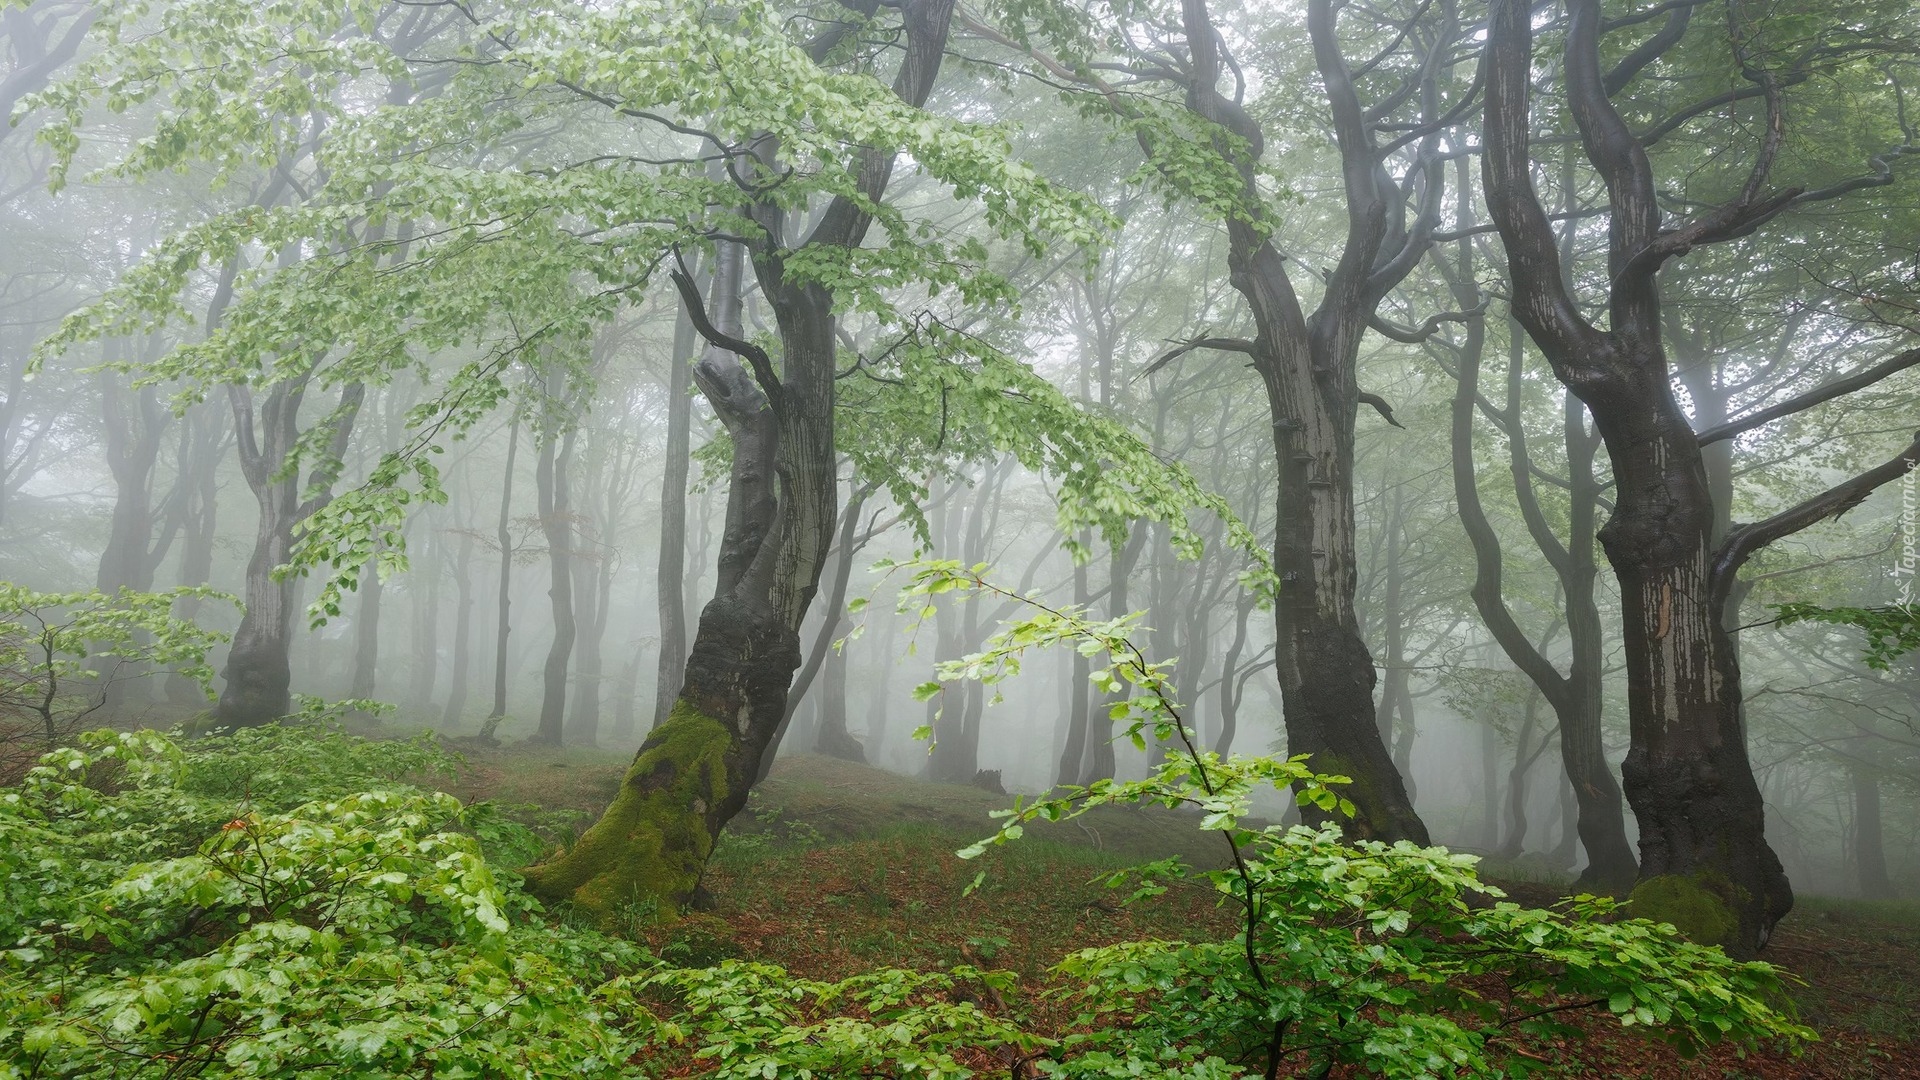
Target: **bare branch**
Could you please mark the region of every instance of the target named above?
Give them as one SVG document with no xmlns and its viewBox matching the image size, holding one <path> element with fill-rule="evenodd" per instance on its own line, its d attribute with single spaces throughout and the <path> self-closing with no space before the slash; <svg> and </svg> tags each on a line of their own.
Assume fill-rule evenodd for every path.
<svg viewBox="0 0 1920 1080">
<path fill-rule="evenodd" d="M 1920 364 L 1920 348 L 1908 350 L 1872 367 L 1832 381 L 1777 404 L 1729 421 L 1700 433 L 1696 439 L 1701 446 L 1733 437 L 1782 417 L 1794 414 L 1877 383 L 1894 374 Z"/>
</svg>

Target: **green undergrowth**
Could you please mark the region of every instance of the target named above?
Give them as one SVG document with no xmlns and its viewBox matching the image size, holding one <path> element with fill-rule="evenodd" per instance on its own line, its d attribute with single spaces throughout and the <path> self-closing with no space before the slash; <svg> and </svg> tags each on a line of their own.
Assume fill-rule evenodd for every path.
<svg viewBox="0 0 1920 1080">
<path fill-rule="evenodd" d="M 549 806 L 494 802 L 474 787 L 482 769 L 517 799 L 527 775 L 593 776 L 557 755 L 460 759 L 428 737 L 373 742 L 324 725 L 297 725 L 187 741 L 145 732 L 99 732 L 50 755 L 0 802 L 0 1079 L 213 1077 L 711 1077 L 717 1080 L 860 1076 L 951 1080 L 997 1074 L 1026 1059 L 1046 1078 L 1228 1080 L 1256 1074 L 1271 1010 L 1292 1011 L 1302 1069 L 1318 1070 L 1331 1032 L 1343 1067 L 1394 1078 L 1540 1073 L 1539 1058 L 1505 1052 L 1513 1040 L 1569 1037 L 1558 1013 L 1514 1014 L 1513 1001 L 1564 1001 L 1687 1046 L 1801 1032 L 1764 1002 L 1773 974 L 1679 942 L 1647 923 L 1614 922 L 1604 904 L 1549 910 L 1471 907 L 1472 859 L 1436 849 L 1345 845 L 1334 831 L 1239 827 L 1255 878 L 1187 866 L 1171 828 L 1205 834 L 1246 806 L 1246 787 L 1298 775 L 1298 764 L 1251 758 L 1208 764 L 1240 791 L 1208 817 L 1138 803 L 1185 798 L 1177 765 L 1144 787 L 1108 786 L 985 816 L 1001 799 L 803 759 L 788 764 L 723 839 L 703 878 L 706 909 L 681 913 L 639 896 L 606 913 L 536 900 L 516 868 L 567 843 L 582 791 L 548 783 Z M 1247 968 L 1239 879 L 1257 889 L 1259 976 Z"/>
</svg>

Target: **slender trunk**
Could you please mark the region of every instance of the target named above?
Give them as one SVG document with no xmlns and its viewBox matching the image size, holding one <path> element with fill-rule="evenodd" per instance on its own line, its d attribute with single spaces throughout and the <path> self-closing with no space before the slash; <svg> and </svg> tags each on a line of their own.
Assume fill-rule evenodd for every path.
<svg viewBox="0 0 1920 1080">
<path fill-rule="evenodd" d="M 692 366 L 697 338 L 691 319 L 683 309 L 676 323 L 667 386 L 667 432 L 661 493 L 658 563 L 656 577 L 659 632 L 656 690 L 652 723 L 657 727 L 671 712 L 687 652 L 686 580 L 687 500 L 690 466 L 692 399 Z M 696 281 L 696 288 L 704 292 L 710 274 Z"/>
<path fill-rule="evenodd" d="M 1868 765 L 1855 764 L 1850 767 L 1853 809 L 1853 851 L 1860 895 L 1865 899 L 1878 900 L 1893 899 L 1895 891 L 1888 873 L 1885 856 L 1879 773 Z"/>
<path fill-rule="evenodd" d="M 616 744 L 623 744 L 631 741 L 637 729 L 639 704 L 637 693 L 638 680 L 646 655 L 645 647 L 634 648 L 630 661 L 624 664 L 616 689 L 616 702 L 614 718 L 609 730 L 609 739 Z"/>
<path fill-rule="evenodd" d="M 1090 730 L 1090 678 L 1092 670 L 1090 659 L 1076 651 L 1072 652 L 1066 738 L 1057 771 L 1058 783 L 1078 786 L 1086 782 Z M 1083 609 L 1090 599 L 1088 575 L 1084 564 L 1076 562 L 1073 569 L 1074 605 Z M 1082 543 L 1088 538 L 1083 533 Z"/>
<path fill-rule="evenodd" d="M 821 676 L 822 685 L 818 703 L 820 719 L 814 747 L 817 753 L 857 763 L 866 763 L 866 755 L 860 742 L 850 732 L 847 713 L 847 687 L 848 659 L 845 648 L 830 653 Z"/>
<path fill-rule="evenodd" d="M 1499 839 L 1499 788 L 1498 737 L 1493 725 L 1482 723 L 1481 728 L 1480 745 L 1482 788 L 1480 834 L 1479 846 L 1487 850 L 1496 849 Z"/>
<path fill-rule="evenodd" d="M 220 461 L 226 446 L 226 434 L 220 412 L 208 402 L 189 409 L 186 425 L 193 431 L 192 448 L 181 464 L 184 473 L 177 497 L 184 499 L 179 585 L 205 585 L 211 580 L 217 524 Z M 177 672 L 168 675 L 165 692 L 169 702 L 184 707 L 204 708 L 208 700 L 202 686 Z M 174 616 L 192 621 L 203 605 L 202 597 L 188 595 L 174 603 Z"/>
<path fill-rule="evenodd" d="M 455 566 L 456 605 L 452 663 L 447 704 L 442 715 L 442 728 L 450 731 L 456 729 L 466 706 L 471 655 L 471 634 L 473 599 L 471 576 L 474 537 L 471 529 L 463 529 Z"/>
<path fill-rule="evenodd" d="M 483 741 L 491 741 L 507 710 L 511 591 L 514 551 L 511 534 L 511 505 L 520 418 L 516 415 L 510 425 L 508 446 L 502 482 L 500 506 L 495 540 L 500 559 L 496 595 L 497 608 L 493 676 L 493 701 L 480 735 Z"/>
<path fill-rule="evenodd" d="M 1225 655 L 1218 692 L 1219 729 L 1211 750 L 1224 757 L 1229 754 L 1237 731 L 1237 715 L 1244 684 L 1239 671 L 1241 658 L 1246 643 L 1249 618 L 1258 600 L 1253 593 L 1243 590 L 1236 603 L 1234 636 Z"/>
<path fill-rule="evenodd" d="M 1473 436 L 1485 342 L 1484 326 L 1476 319 L 1456 352 L 1456 390 L 1452 405 L 1452 459 L 1456 506 L 1475 556 L 1475 578 L 1470 592 L 1481 618 L 1505 654 L 1545 696 L 1558 721 L 1561 758 L 1578 803 L 1578 829 L 1589 861 L 1578 882 L 1582 887 L 1617 893 L 1630 889 L 1639 866 L 1627 839 L 1620 787 L 1605 756 L 1602 735 L 1601 675 L 1604 663 L 1604 639 L 1595 587 L 1597 571 L 1593 556 L 1600 489 L 1594 475 L 1596 445 L 1578 399 L 1567 395 L 1563 426 L 1568 459 L 1569 493 L 1568 542 L 1560 543 L 1533 493 L 1532 464 L 1519 418 L 1524 405 L 1525 340 L 1517 324 L 1509 326 L 1505 416 L 1510 470 L 1517 500 L 1531 536 L 1560 581 L 1571 657 L 1565 675 L 1533 645 L 1519 626 L 1504 598 L 1502 545 L 1483 508 L 1479 495 Z M 1479 300 L 1470 248 L 1463 244 L 1459 267 L 1449 274 L 1457 302 Z"/>
<path fill-rule="evenodd" d="M 604 666 L 604 642 L 608 621 L 615 564 L 609 552 L 603 550 L 599 558 L 576 570 L 576 593 L 582 598 L 581 632 L 578 642 L 577 687 L 566 728 L 566 741 L 570 744 L 597 746 L 602 716 L 605 683 Z"/>
<path fill-rule="evenodd" d="M 834 659 L 844 660 L 831 647 L 843 628 L 846 599 L 856 552 L 855 539 L 860 513 L 873 488 L 863 486 L 855 490 L 842 514 L 837 543 L 837 557 L 830 568 L 832 574 L 826 603 L 823 607 L 822 622 L 805 661 L 788 692 L 788 714 L 775 734 L 762 768 L 763 779 L 818 674 L 832 668 Z M 864 755 L 857 741 L 845 730 L 844 671 L 841 667 L 838 702 L 831 709 L 837 716 L 837 730 L 829 733 L 824 726 L 829 719 L 827 711 L 821 713 L 822 723 L 812 744 L 822 752 L 849 760 L 864 761 Z"/>
<path fill-rule="evenodd" d="M 1516 735 L 1514 762 L 1508 776 L 1508 828 L 1498 853 L 1501 858 L 1510 859 L 1518 858 L 1525 852 L 1525 840 L 1529 826 L 1526 812 L 1528 797 L 1527 777 L 1548 745 L 1548 739 L 1543 735 L 1536 747 L 1530 744 L 1538 725 L 1538 704 L 1540 699 L 1538 693 L 1528 693 L 1523 724 Z"/>
<path fill-rule="evenodd" d="M 433 693 L 438 681 L 440 612 L 442 589 L 441 584 L 445 569 L 444 540 L 440 533 L 430 528 L 424 530 L 421 542 L 426 550 L 419 554 L 416 564 L 425 581 L 409 581 L 409 593 L 413 598 L 410 622 L 413 656 L 406 703 L 412 713 L 424 719 L 432 712 Z"/>
<path fill-rule="evenodd" d="M 356 699 L 372 698 L 375 694 L 380 646 L 380 629 L 384 586 L 376 565 L 371 563 L 362 570 L 358 585 L 359 608 L 355 620 L 355 647 L 349 696 Z"/>
<path fill-rule="evenodd" d="M 978 752 L 984 700 L 975 681 L 969 680 L 957 688 L 960 693 L 939 695 L 940 717 L 934 724 L 935 740 L 929 763 L 929 776 L 938 782 L 971 783 L 979 771 Z M 955 496 L 949 500 L 946 517 L 949 533 L 941 549 L 970 566 L 985 561 L 990 505 L 996 501 L 1003 470 L 997 465 L 989 466 L 970 502 Z M 944 605 L 940 613 L 940 660 L 955 660 L 979 645 L 981 604 L 974 602 L 961 605 Z"/>
<path fill-rule="evenodd" d="M 891 701 L 889 696 L 896 660 L 894 650 L 897 634 L 897 621 L 889 616 L 876 653 L 876 662 L 879 670 L 869 692 L 864 739 L 864 751 L 868 761 L 877 766 L 883 765 L 882 751 L 887 741 Z"/>
<path fill-rule="evenodd" d="M 1558 839 L 1549 856 L 1552 865 L 1558 868 L 1569 870 L 1576 865 L 1580 851 L 1579 822 L 1580 807 L 1577 795 L 1563 771 L 1558 778 Z"/>
<path fill-rule="evenodd" d="M 586 504 L 596 508 L 594 519 L 577 516 L 573 536 L 581 550 L 573 560 L 573 593 L 578 603 L 575 676 L 575 687 L 563 733 L 566 744 L 598 746 L 604 692 L 603 647 L 616 563 L 610 542 L 616 527 L 615 509 L 609 505 L 619 479 L 608 470 L 615 455 L 610 448 L 595 446 L 585 484 Z M 594 536 L 584 536 L 581 530 L 591 527 Z M 592 557 L 579 557 L 591 549 Z"/>
<path fill-rule="evenodd" d="M 575 531 L 571 513 L 568 484 L 575 439 L 573 427 L 562 434 L 549 430 L 543 433 L 536 468 L 536 486 L 541 521 L 548 551 L 553 638 L 543 669 L 543 699 L 536 732 L 529 740 L 532 744 L 558 746 L 562 741 L 569 666 L 577 634 L 572 567 Z"/>
</svg>

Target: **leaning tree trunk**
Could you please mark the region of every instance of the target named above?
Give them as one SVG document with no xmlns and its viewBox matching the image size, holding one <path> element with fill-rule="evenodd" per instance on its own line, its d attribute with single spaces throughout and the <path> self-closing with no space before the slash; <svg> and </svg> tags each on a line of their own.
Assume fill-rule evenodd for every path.
<svg viewBox="0 0 1920 1080">
<path fill-rule="evenodd" d="M 720 830 L 744 805 L 767 748 L 786 713 L 788 686 L 802 660 L 799 633 L 826 559 L 836 518 L 835 389 L 837 350 L 834 294 L 821 284 L 788 280 L 787 260 L 796 255 L 839 254 L 860 246 L 891 172 L 893 153 L 869 148 L 858 152 L 860 198 L 837 197 L 796 250 L 785 247 L 786 211 L 765 200 L 746 207 L 762 231 L 740 243 L 718 243 L 711 305 L 704 303 L 691 276 L 673 274 L 684 304 L 710 347 L 694 376 L 734 439 L 725 527 L 714 596 L 702 612 L 674 709 L 644 742 L 606 813 L 563 856 L 527 870 L 529 885 L 542 897 L 567 899 L 604 919 L 637 895 L 653 897 L 668 911 L 690 902 Z M 893 89 L 912 108 L 924 104 L 944 56 L 954 0 L 906 0 L 899 10 L 904 27 L 903 55 Z M 776 316 L 781 363 L 740 335 L 740 259 L 750 246 L 761 294 Z"/>
</svg>

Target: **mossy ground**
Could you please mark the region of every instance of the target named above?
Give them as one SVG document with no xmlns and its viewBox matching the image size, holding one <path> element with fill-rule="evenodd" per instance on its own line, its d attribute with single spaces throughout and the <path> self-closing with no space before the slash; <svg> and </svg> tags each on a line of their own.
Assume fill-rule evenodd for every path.
<svg viewBox="0 0 1920 1080">
<path fill-rule="evenodd" d="M 645 907 L 623 909 L 624 929 L 681 963 L 711 963 L 731 955 L 766 960 L 813 977 L 841 977 L 884 964 L 926 968 L 969 962 L 1014 970 L 1028 992 L 1047 985 L 1049 967 L 1071 949 L 1130 938 L 1230 932 L 1229 916 L 1204 888 L 1181 889 L 1134 906 L 1095 878 L 1134 861 L 1180 851 L 1206 859 L 1216 854 L 1183 815 L 1118 809 L 1075 823 L 1030 830 L 1027 839 L 966 863 L 951 852 L 992 829 L 989 813 L 1009 800 L 969 787 L 929 784 L 837 760 L 799 755 L 782 761 L 723 835 L 702 883 L 710 898 L 707 910 L 666 923 Z M 1674 1080 L 1889 1080 L 1920 1074 L 1920 903 L 1871 904 L 1803 898 L 1762 957 L 1806 979 L 1794 996 L 1824 1040 L 1801 1058 L 1713 1051 L 1689 1062 L 1661 1045 L 1603 1022 L 1588 1024 L 1593 1037 L 1544 1047 L 1562 1077 Z M 470 751 L 468 770 L 448 787 L 458 795 L 538 802 L 557 809 L 599 810 L 617 787 L 632 755 L 616 751 Z M 1489 875 L 1523 903 L 1551 904 L 1560 890 L 1547 880 L 1503 880 L 1496 867 Z M 970 895 L 962 895 L 982 868 L 988 876 Z"/>
</svg>

